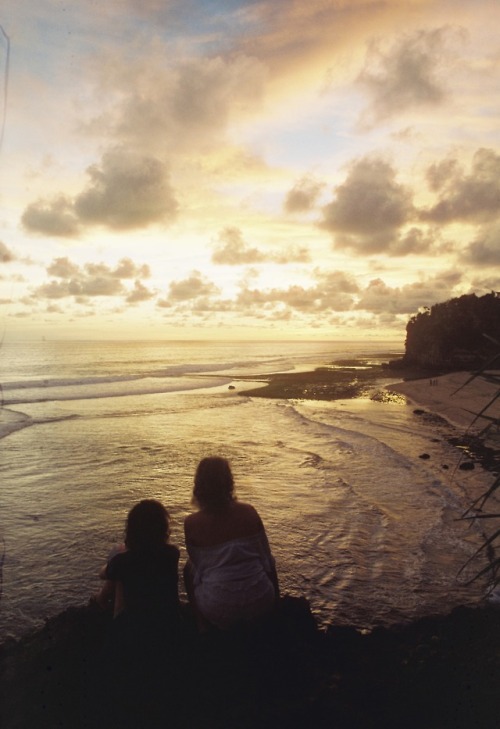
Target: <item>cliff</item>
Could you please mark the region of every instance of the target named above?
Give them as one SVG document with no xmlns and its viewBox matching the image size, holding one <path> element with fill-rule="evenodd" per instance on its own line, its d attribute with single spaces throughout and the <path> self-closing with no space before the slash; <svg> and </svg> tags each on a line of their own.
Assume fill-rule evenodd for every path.
<svg viewBox="0 0 500 729">
<path fill-rule="evenodd" d="M 410 318 L 406 328 L 405 354 L 401 362 L 405 366 L 417 366 L 425 369 L 446 371 L 477 368 L 500 351 L 500 293 L 493 292 L 481 297 L 472 294 L 454 298 L 442 303 L 438 303 L 429 308 L 424 308 L 418 313 Z"/>
</svg>

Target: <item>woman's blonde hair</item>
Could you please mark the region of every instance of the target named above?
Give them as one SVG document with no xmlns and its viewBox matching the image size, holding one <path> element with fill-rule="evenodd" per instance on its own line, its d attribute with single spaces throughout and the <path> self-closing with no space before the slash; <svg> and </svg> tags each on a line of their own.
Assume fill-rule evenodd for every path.
<svg viewBox="0 0 500 729">
<path fill-rule="evenodd" d="M 201 509 L 214 510 L 224 507 L 232 501 L 234 497 L 234 481 L 229 462 L 221 457 L 213 456 L 202 459 L 198 465 L 196 472 L 194 481 L 193 498 Z"/>
</svg>

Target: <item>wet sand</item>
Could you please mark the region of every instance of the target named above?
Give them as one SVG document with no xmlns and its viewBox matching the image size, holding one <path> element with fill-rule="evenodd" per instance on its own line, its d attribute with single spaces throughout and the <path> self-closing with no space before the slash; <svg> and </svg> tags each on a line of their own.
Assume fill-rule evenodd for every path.
<svg viewBox="0 0 500 729">
<path fill-rule="evenodd" d="M 245 387 L 247 378 L 241 377 L 234 383 L 241 395 L 282 399 L 302 399 L 325 400 L 344 399 L 360 397 L 371 392 L 378 382 L 392 379 L 396 380 L 399 374 L 403 378 L 403 372 L 397 374 L 383 367 L 378 363 L 371 363 L 361 359 L 347 363 L 338 362 L 328 366 L 319 367 L 310 371 L 295 371 L 265 375 L 260 378 L 261 385 L 249 389 Z M 252 385 L 255 385 L 255 378 L 252 378 Z"/>
<path fill-rule="evenodd" d="M 480 376 L 469 382 L 471 376 L 469 372 L 455 372 L 432 378 L 424 378 L 397 383 L 387 387 L 391 391 L 404 395 L 414 403 L 423 406 L 438 415 L 446 419 L 457 428 L 479 434 L 489 422 L 491 418 L 500 418 L 500 398 L 491 403 L 499 389 L 498 384 L 487 378 Z M 477 417 L 480 412 L 482 416 Z"/>
</svg>

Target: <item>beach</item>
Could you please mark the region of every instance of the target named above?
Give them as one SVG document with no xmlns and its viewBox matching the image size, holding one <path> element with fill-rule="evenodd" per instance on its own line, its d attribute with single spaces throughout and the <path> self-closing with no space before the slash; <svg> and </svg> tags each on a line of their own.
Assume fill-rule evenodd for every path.
<svg viewBox="0 0 500 729">
<path fill-rule="evenodd" d="M 392 392 L 404 395 L 416 404 L 423 406 L 448 421 L 462 431 L 466 431 L 476 434 L 482 431 L 490 422 L 489 418 L 500 418 L 500 398 L 490 404 L 498 390 L 498 385 L 484 377 L 479 376 L 471 380 L 471 374 L 467 372 L 455 372 L 435 377 L 428 377 L 391 384 L 389 388 Z M 482 416 L 476 417 L 481 412 Z"/>
<path fill-rule="evenodd" d="M 408 380 L 405 368 L 388 370 L 380 366 L 361 367 L 359 361 L 346 364 L 337 363 L 335 367 L 317 369 L 313 371 L 282 373 L 271 375 L 261 381 L 260 387 L 243 391 L 247 394 L 264 397 L 291 397 L 324 400 L 355 398 L 373 390 L 374 381 L 388 379 L 394 371 L 393 381 L 387 382 L 385 388 L 388 392 L 402 395 L 415 404 L 423 406 L 433 413 L 445 419 L 459 430 L 479 434 L 493 418 L 500 418 L 500 398 L 494 399 L 499 385 L 488 375 L 500 376 L 500 371 L 474 377 L 468 372 L 453 372 L 439 375 L 414 372 Z M 398 379 L 405 377 L 404 382 Z M 362 365 L 367 360 L 361 360 Z"/>
</svg>

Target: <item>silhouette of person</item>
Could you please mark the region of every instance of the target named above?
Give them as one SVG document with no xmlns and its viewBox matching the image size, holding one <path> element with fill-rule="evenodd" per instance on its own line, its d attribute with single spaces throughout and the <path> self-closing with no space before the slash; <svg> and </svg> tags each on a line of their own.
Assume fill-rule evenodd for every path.
<svg viewBox="0 0 500 729">
<path fill-rule="evenodd" d="M 214 456 L 203 459 L 198 465 L 194 479 L 193 502 L 199 510 L 186 517 L 184 524 L 186 546 L 189 557 L 184 569 L 184 578 L 188 597 L 197 618 L 199 629 L 205 630 L 212 626 L 224 630 L 242 623 L 254 622 L 272 612 L 279 597 L 279 585 L 274 561 L 262 520 L 254 507 L 237 500 L 234 494 L 234 481 L 230 466 L 226 459 Z"/>
</svg>

